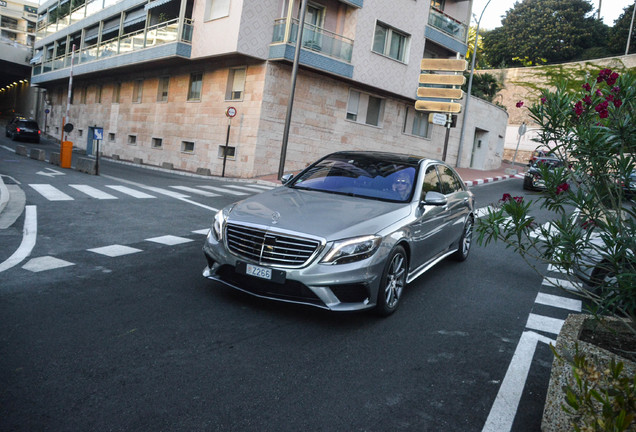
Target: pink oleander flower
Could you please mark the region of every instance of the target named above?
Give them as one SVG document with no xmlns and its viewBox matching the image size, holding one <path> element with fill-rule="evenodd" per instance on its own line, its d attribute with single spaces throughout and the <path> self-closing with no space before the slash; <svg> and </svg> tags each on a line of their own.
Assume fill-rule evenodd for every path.
<svg viewBox="0 0 636 432">
<path fill-rule="evenodd" d="M 522 203 L 523 201 L 523 196 L 516 196 L 512 198 L 514 199 L 513 200 L 518 203 Z"/>
<path fill-rule="evenodd" d="M 501 199 L 500 198 L 500 202 L 504 202 L 504 203 L 512 199 L 512 196 L 508 193 L 504 193 Z"/>
<path fill-rule="evenodd" d="M 564 183 L 560 185 L 559 185 L 556 190 L 556 194 L 558 195 L 569 190 L 570 188 L 570 187 L 568 183 Z"/>
<path fill-rule="evenodd" d="M 541 99 L 541 104 L 543 105 L 547 102 L 547 98 L 543 97 Z"/>
<path fill-rule="evenodd" d="M 605 118 L 609 117 L 609 112 L 606 110 L 604 110 L 599 112 L 599 117 L 601 118 Z"/>
<path fill-rule="evenodd" d="M 610 76 L 606 78 L 606 82 L 608 86 L 613 86 L 615 83 L 619 76 L 619 74 L 615 72 L 613 72 Z"/>
<path fill-rule="evenodd" d="M 584 90 L 588 91 L 588 93 L 591 89 L 591 87 L 589 83 L 584 83 L 582 86 Z"/>
<path fill-rule="evenodd" d="M 595 93 L 598 96 L 602 96 L 603 94 L 601 90 L 599 89 L 597 89 Z"/>
<path fill-rule="evenodd" d="M 617 98 L 613 101 L 614 106 L 617 108 L 619 108 L 622 104 L 622 100 Z"/>
<path fill-rule="evenodd" d="M 599 103 L 595 108 L 595 109 L 598 113 L 599 112 L 606 110 L 608 110 L 607 109 L 609 105 L 608 101 L 606 101 Z"/>
<path fill-rule="evenodd" d="M 618 94 L 620 91 L 620 87 L 616 86 L 614 86 L 611 91 L 613 93 Z"/>
<path fill-rule="evenodd" d="M 516 107 L 519 108 L 521 108 L 523 106 L 524 102 L 523 101 L 519 101 L 516 103 Z"/>
<path fill-rule="evenodd" d="M 583 105 L 581 101 L 578 101 L 573 108 L 577 117 L 579 117 L 583 114 L 584 110 Z"/>
<path fill-rule="evenodd" d="M 593 103 L 591 98 L 590 95 L 586 95 L 583 100 L 587 105 L 591 105 Z"/>
</svg>

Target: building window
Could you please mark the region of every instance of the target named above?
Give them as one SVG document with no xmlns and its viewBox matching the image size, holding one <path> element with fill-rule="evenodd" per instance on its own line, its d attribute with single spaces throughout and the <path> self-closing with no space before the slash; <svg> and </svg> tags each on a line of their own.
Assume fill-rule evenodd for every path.
<svg viewBox="0 0 636 432">
<path fill-rule="evenodd" d="M 157 100 L 159 102 L 167 102 L 168 100 L 168 93 L 170 76 L 163 76 L 159 78 L 159 83 L 158 87 Z"/>
<path fill-rule="evenodd" d="M 411 107 L 407 107 L 406 112 L 405 121 L 403 127 L 403 133 L 421 137 L 425 138 L 429 138 L 429 132 L 430 128 L 428 120 L 428 113 L 421 112 L 416 110 Z"/>
<path fill-rule="evenodd" d="M 162 149 L 162 139 L 160 138 L 152 138 L 152 148 L 158 149 Z"/>
<path fill-rule="evenodd" d="M 134 135 L 129 135 L 128 138 L 128 144 L 131 145 L 136 145 L 136 136 Z"/>
<path fill-rule="evenodd" d="M 181 151 L 185 153 L 194 153 L 194 142 L 184 141 L 182 141 L 181 146 Z"/>
<path fill-rule="evenodd" d="M 203 74 L 201 73 L 192 73 L 190 77 L 189 89 L 188 94 L 187 101 L 201 101 L 202 78 Z"/>
<path fill-rule="evenodd" d="M 431 6 L 438 9 L 443 11 L 445 6 L 445 0 L 431 0 Z"/>
<path fill-rule="evenodd" d="M 218 158 L 224 158 L 224 156 L 227 156 L 227 159 L 235 160 L 235 156 L 236 148 L 232 146 L 230 146 L 220 145 L 218 149 Z"/>
<path fill-rule="evenodd" d="M 109 132 L 108 137 L 109 142 L 115 142 L 116 138 L 115 133 L 110 133 Z"/>
<path fill-rule="evenodd" d="M 229 16 L 230 6 L 230 0 L 207 0 L 206 7 L 205 20 L 212 20 L 224 17 Z"/>
<path fill-rule="evenodd" d="M 384 99 L 380 98 L 354 90 L 350 90 L 346 118 L 349 120 L 374 126 L 381 127 L 384 110 Z"/>
<path fill-rule="evenodd" d="M 96 98 L 96 103 L 102 103 L 102 93 L 103 87 L 101 84 L 96 87 L 96 95 L 95 100 Z"/>
<path fill-rule="evenodd" d="M 241 68 L 231 68 L 229 72 L 225 100 L 242 100 L 245 87 L 246 70 L 245 66 Z"/>
<path fill-rule="evenodd" d="M 113 95 L 112 100 L 113 98 L 113 103 L 119 103 L 120 101 L 121 84 L 120 82 L 116 82 L 114 85 L 113 90 Z"/>
<path fill-rule="evenodd" d="M 78 136 L 81 137 L 83 136 L 83 131 L 84 130 L 80 129 L 78 131 Z"/>
<path fill-rule="evenodd" d="M 373 48 L 374 52 L 381 54 L 402 62 L 406 62 L 406 55 L 409 36 L 396 30 L 377 21 L 374 37 Z"/>
<path fill-rule="evenodd" d="M 141 103 L 142 99 L 143 80 L 142 79 L 138 79 L 134 81 L 134 82 L 132 98 L 132 102 L 135 103 Z"/>
</svg>

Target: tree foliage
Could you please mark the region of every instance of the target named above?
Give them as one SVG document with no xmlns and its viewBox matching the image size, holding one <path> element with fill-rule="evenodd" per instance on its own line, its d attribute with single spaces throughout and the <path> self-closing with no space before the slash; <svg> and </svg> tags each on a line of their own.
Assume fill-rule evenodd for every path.
<svg viewBox="0 0 636 432">
<path fill-rule="evenodd" d="M 480 98 L 492 103 L 496 95 L 503 87 L 503 83 L 492 74 L 488 73 L 479 73 L 477 74 L 473 74 L 473 80 L 471 90 L 471 95 Z M 469 73 L 465 72 L 466 82 L 462 87 L 462 91 L 467 92 Z"/>
<path fill-rule="evenodd" d="M 609 38 L 609 46 L 612 53 L 619 54 L 624 54 L 626 46 L 634 8 L 634 4 L 632 4 L 625 8 L 623 13 L 614 23 L 614 27 L 610 29 Z M 630 42 L 629 54 L 636 53 L 636 35 L 632 31 L 631 44 Z"/>
<path fill-rule="evenodd" d="M 521 65 L 565 62 L 582 59 L 584 51 L 597 47 L 607 47 L 608 27 L 591 15 L 593 7 L 589 0 L 522 0 L 507 11 L 501 26 L 487 33 L 484 38 L 484 54 L 488 63 L 496 67 L 514 65 Z"/>
</svg>

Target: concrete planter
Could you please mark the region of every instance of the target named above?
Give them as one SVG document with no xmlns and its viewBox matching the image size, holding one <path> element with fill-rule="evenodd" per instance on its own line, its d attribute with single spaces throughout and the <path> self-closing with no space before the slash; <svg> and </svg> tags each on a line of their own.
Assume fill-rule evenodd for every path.
<svg viewBox="0 0 636 432">
<path fill-rule="evenodd" d="M 623 374 L 633 377 L 636 372 L 636 363 L 597 346 L 580 340 L 580 336 L 584 329 L 590 329 L 598 324 L 591 315 L 572 314 L 566 320 L 556 341 L 556 350 L 562 357 L 573 357 L 576 352 L 576 344 L 580 353 L 585 353 L 588 360 L 594 363 L 598 371 L 603 371 L 608 368 L 612 359 L 616 362 L 624 362 Z M 542 422 L 541 431 L 546 432 L 568 432 L 573 430 L 571 423 L 574 418 L 561 409 L 566 403 L 563 386 L 575 384 L 570 363 L 555 357 L 553 362 Z M 628 331 L 618 319 L 608 318 L 607 323 L 618 332 Z"/>
</svg>

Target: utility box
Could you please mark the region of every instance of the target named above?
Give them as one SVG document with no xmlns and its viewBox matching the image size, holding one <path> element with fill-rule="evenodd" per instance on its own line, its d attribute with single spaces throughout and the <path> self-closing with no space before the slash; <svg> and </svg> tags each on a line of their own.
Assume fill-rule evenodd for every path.
<svg viewBox="0 0 636 432">
<path fill-rule="evenodd" d="M 64 141 L 61 143 L 60 162 L 60 168 L 71 168 L 72 154 L 73 143 L 70 141 Z"/>
</svg>

